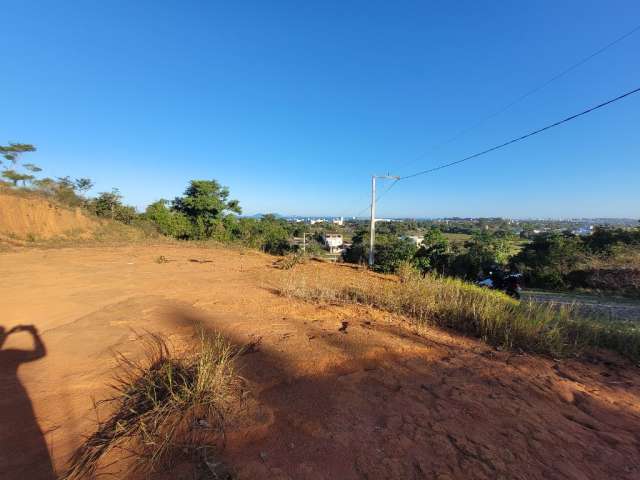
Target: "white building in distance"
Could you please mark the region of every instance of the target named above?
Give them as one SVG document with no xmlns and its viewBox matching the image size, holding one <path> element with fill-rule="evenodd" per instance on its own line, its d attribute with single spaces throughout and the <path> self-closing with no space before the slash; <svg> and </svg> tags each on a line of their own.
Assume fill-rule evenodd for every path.
<svg viewBox="0 0 640 480">
<path fill-rule="evenodd" d="M 341 234 L 329 233 L 325 233 L 323 236 L 323 240 L 330 253 L 339 253 L 342 251 L 343 243 L 343 238 Z"/>
<path fill-rule="evenodd" d="M 573 230 L 572 232 L 574 235 L 583 236 L 587 236 L 592 234 L 594 229 L 594 225 L 590 225 L 586 226 L 583 226 Z"/>
<path fill-rule="evenodd" d="M 418 247 L 419 247 L 423 244 L 424 238 L 419 236 L 413 235 L 409 235 L 411 236 L 404 236 L 400 237 L 401 239 L 410 241 L 416 245 Z"/>
</svg>

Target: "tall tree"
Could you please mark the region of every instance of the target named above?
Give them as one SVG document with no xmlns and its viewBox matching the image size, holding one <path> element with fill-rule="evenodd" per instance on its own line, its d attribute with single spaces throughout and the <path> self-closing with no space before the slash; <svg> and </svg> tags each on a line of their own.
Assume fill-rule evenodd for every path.
<svg viewBox="0 0 640 480">
<path fill-rule="evenodd" d="M 216 229 L 216 225 L 220 222 L 226 213 L 241 213 L 241 209 L 237 200 L 229 200 L 230 193 L 228 188 L 222 186 L 215 180 L 192 180 L 184 193 L 184 196 L 175 198 L 173 202 L 173 209 L 185 215 L 193 223 L 195 236 L 199 238 L 210 238 Z"/>
<path fill-rule="evenodd" d="M 28 152 L 32 152 L 36 151 L 36 147 L 30 144 L 14 143 L 10 143 L 4 146 L 0 145 L 0 155 L 5 159 L 15 165 L 22 154 Z"/>
</svg>

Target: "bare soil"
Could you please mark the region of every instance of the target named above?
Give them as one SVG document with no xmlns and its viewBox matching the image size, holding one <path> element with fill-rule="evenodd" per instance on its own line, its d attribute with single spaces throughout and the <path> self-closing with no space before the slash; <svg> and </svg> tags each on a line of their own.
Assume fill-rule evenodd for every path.
<svg viewBox="0 0 640 480">
<path fill-rule="evenodd" d="M 7 193 L 0 190 L 0 240 L 8 241 L 13 240 L 18 244 L 23 240 L 33 241 L 38 240 L 46 240 L 54 238 L 89 238 L 94 231 L 100 226 L 100 222 L 85 215 L 80 208 L 68 208 L 34 194 L 26 194 Z"/>
<path fill-rule="evenodd" d="M 240 367 L 250 392 L 246 413 L 230 426 L 221 459 L 242 479 L 640 479 L 640 369 L 613 354 L 597 351 L 584 359 L 558 360 L 495 350 L 479 341 L 434 328 L 415 332 L 403 319 L 373 310 L 351 306 L 312 305 L 283 298 L 274 293 L 274 284 L 287 273 L 273 267 L 274 258 L 250 251 L 160 245 L 91 248 L 27 249 L 0 254 L 1 325 L 8 329 L 19 324 L 33 324 L 39 330 L 44 347 L 35 354 L 30 332 L 11 333 L 0 351 L 0 478 L 8 480 L 52 479 L 94 423 L 92 400 L 106 397 L 114 363 L 113 352 L 135 353 L 140 346 L 132 330 L 161 332 L 178 344 L 188 345 L 196 323 L 221 332 L 237 345 L 260 339 L 256 352 L 240 357 Z M 332 278 L 355 273 L 348 267 L 310 263 L 294 267 L 295 274 Z M 169 473 L 161 478 L 193 478 Z M 160 255 L 170 262 L 155 262 Z"/>
</svg>

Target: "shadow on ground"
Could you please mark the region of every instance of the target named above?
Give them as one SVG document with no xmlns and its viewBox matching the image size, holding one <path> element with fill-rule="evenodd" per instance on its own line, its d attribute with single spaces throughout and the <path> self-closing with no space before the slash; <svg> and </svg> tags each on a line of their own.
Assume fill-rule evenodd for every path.
<svg viewBox="0 0 640 480">
<path fill-rule="evenodd" d="M 36 418 L 29 395 L 18 377 L 18 370 L 21 364 L 38 360 L 46 355 L 46 348 L 36 328 L 32 325 L 19 325 L 7 331 L 4 327 L 0 327 L 0 478 L 10 477 L 25 478 L 26 468 L 29 472 L 29 477 L 44 480 L 56 478 L 53 468 L 46 440 Z M 8 336 L 21 332 L 29 333 L 34 341 L 32 350 L 14 349 L 2 349 Z"/>
<path fill-rule="evenodd" d="M 292 479 L 561 479 L 637 479 L 640 474 L 640 414 L 630 406 L 638 396 L 638 387 L 615 365 L 585 365 L 573 361 L 574 378 L 567 378 L 553 361 L 529 356 L 519 356 L 482 347 L 480 353 L 454 344 L 430 341 L 400 329 L 384 329 L 366 320 L 352 319 L 344 330 L 316 327 L 305 321 L 304 331 L 294 329 L 293 336 L 305 335 L 309 346 L 303 369 L 282 346 L 291 336 L 261 343 L 259 351 L 241 357 L 241 374 L 246 378 L 258 404 L 245 420 L 230 431 L 224 459 L 237 471 L 239 478 Z M 195 310 L 187 309 L 173 311 L 173 321 L 220 332 L 237 345 L 246 345 L 247 337 L 228 323 Z M 328 356 L 335 360 L 327 364 L 320 361 Z"/>
</svg>

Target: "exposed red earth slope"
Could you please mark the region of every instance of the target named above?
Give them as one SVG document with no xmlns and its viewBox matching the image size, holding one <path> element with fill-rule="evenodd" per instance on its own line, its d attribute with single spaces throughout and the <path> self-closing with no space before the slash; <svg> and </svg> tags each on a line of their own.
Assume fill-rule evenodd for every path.
<svg viewBox="0 0 640 480">
<path fill-rule="evenodd" d="M 355 306 L 320 306 L 289 300 L 274 293 L 273 287 L 286 272 L 273 268 L 273 258 L 253 252 L 161 245 L 49 249 L 23 249 L 0 253 L 1 325 L 8 329 L 19 324 L 36 325 L 46 352 L 27 358 L 33 344 L 29 332 L 10 334 L 0 353 L 0 478 L 8 480 L 48 479 L 63 470 L 66 458 L 93 426 L 92 400 L 106 397 L 114 363 L 113 351 L 135 353 L 140 347 L 131 329 L 160 332 L 177 344 L 189 345 L 195 323 L 223 333 L 230 341 L 240 344 L 262 338 L 257 352 L 240 357 L 240 366 L 253 400 L 245 418 L 231 426 L 221 458 L 242 479 L 640 479 L 640 377 L 638 368 L 617 356 L 600 352 L 582 360 L 558 360 L 495 350 L 479 341 L 434 328 L 416 335 L 402 318 Z M 319 276 L 329 282 L 335 275 L 360 275 L 350 268 L 312 263 L 295 267 L 296 275 Z M 160 254 L 171 262 L 155 263 Z"/>
</svg>

